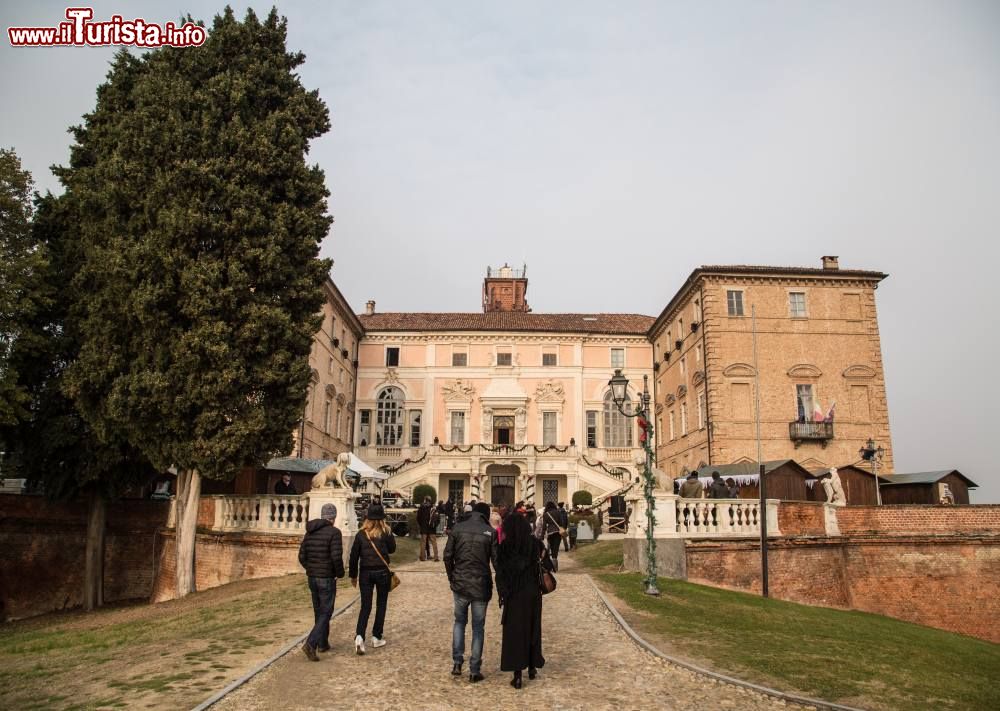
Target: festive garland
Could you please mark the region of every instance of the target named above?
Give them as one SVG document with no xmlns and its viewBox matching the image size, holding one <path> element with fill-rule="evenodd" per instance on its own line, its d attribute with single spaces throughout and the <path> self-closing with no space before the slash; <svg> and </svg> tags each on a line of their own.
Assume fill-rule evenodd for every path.
<svg viewBox="0 0 1000 711">
<path fill-rule="evenodd" d="M 446 445 L 438 445 L 440 450 L 448 453 L 456 451 L 463 453 L 467 453 L 472 451 L 474 445 L 469 445 L 465 447 L 458 445 L 454 445 L 450 446 Z"/>
<path fill-rule="evenodd" d="M 589 466 L 596 468 L 600 468 L 611 476 L 622 480 L 630 472 L 626 469 L 621 467 L 609 467 L 602 462 L 593 462 L 589 461 L 586 455 L 582 455 L 583 461 Z"/>
<path fill-rule="evenodd" d="M 568 451 L 570 447 L 566 446 L 561 447 L 554 445 L 546 445 L 542 446 L 532 445 L 536 453 L 543 453 L 549 451 L 555 451 L 560 453 L 564 453 Z"/>
<path fill-rule="evenodd" d="M 394 466 L 392 465 L 383 465 L 379 467 L 379 471 L 392 475 L 396 474 L 405 467 L 412 464 L 416 464 L 421 462 L 428 456 L 426 451 L 418 458 L 414 459 L 406 458 L 399 464 Z"/>
<path fill-rule="evenodd" d="M 521 452 L 525 450 L 528 445 L 523 445 L 519 447 L 511 445 L 495 444 L 497 445 L 485 444 L 481 444 L 480 446 L 483 450 L 496 453 L 504 452 Z"/>
</svg>

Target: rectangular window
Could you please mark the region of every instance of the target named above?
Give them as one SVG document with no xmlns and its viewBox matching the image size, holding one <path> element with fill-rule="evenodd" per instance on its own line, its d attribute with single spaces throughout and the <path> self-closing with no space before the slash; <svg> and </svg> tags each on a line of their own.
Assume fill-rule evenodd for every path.
<svg viewBox="0 0 1000 711">
<path fill-rule="evenodd" d="M 617 369 L 623 369 L 625 366 L 625 352 L 624 348 L 611 348 L 611 367 Z"/>
<path fill-rule="evenodd" d="M 806 304 L 805 293 L 801 292 L 789 292 L 789 302 L 790 316 L 794 318 L 803 318 L 807 316 L 806 309 Z"/>
<path fill-rule="evenodd" d="M 683 379 L 686 375 L 686 356 L 680 359 L 680 374 Z"/>
<path fill-rule="evenodd" d="M 386 367 L 397 367 L 399 364 L 399 353 L 400 349 L 397 347 L 386 347 Z"/>
<path fill-rule="evenodd" d="M 410 410 L 410 447 L 419 447 L 421 443 L 421 410 Z"/>
<path fill-rule="evenodd" d="M 705 426 L 705 395 L 704 390 L 698 393 L 697 401 L 698 415 L 698 429 L 703 429 Z"/>
<path fill-rule="evenodd" d="M 339 384 L 343 386 L 344 382 L 345 374 L 343 369 L 340 369 L 339 374 Z"/>
<path fill-rule="evenodd" d="M 801 422 L 811 421 L 813 419 L 814 401 L 813 384 L 798 384 L 796 388 L 797 411 L 798 421 Z"/>
<path fill-rule="evenodd" d="M 683 340 L 685 336 L 684 331 L 684 322 L 683 318 L 679 318 L 678 323 L 678 340 Z"/>
<path fill-rule="evenodd" d="M 336 438 L 341 439 L 342 431 L 342 417 L 343 411 L 341 407 L 338 407 L 337 410 L 336 415 L 335 434 Z"/>
<path fill-rule="evenodd" d="M 451 445 L 464 445 L 465 441 L 465 411 L 455 411 L 451 413 Z"/>
<path fill-rule="evenodd" d="M 702 348 L 701 344 L 697 344 L 695 349 L 696 359 L 696 364 L 700 364 L 702 360 Z"/>
<path fill-rule="evenodd" d="M 681 420 L 681 431 L 682 437 L 688 433 L 687 406 L 686 402 L 681 404 L 680 410 L 681 414 L 680 416 Z"/>
<path fill-rule="evenodd" d="M 693 304 L 693 320 L 700 323 L 702 319 L 701 303 L 699 299 L 694 299 Z"/>
<path fill-rule="evenodd" d="M 360 423 L 359 442 L 361 446 L 366 446 L 371 442 L 370 433 L 371 410 L 360 410 Z"/>
<path fill-rule="evenodd" d="M 548 446 L 557 444 L 557 412 L 543 412 L 543 446 Z"/>
<path fill-rule="evenodd" d="M 548 367 L 553 367 L 557 365 L 557 353 L 542 353 L 542 365 Z"/>
<path fill-rule="evenodd" d="M 512 365 L 512 353 L 508 351 L 509 352 L 497 352 L 497 365 L 507 367 Z"/>
<path fill-rule="evenodd" d="M 461 504 L 464 499 L 464 480 L 458 479 L 453 479 L 448 481 L 448 494 L 449 500 L 456 504 Z"/>
<path fill-rule="evenodd" d="M 468 363 L 468 354 L 465 352 L 452 352 L 452 367 L 466 367 Z"/>
<path fill-rule="evenodd" d="M 669 413 L 669 436 L 670 440 L 676 439 L 675 424 L 675 411 L 671 410 Z"/>
<path fill-rule="evenodd" d="M 334 370 L 334 360 L 332 357 L 328 359 L 328 374 L 333 374 Z"/>
<path fill-rule="evenodd" d="M 743 300 L 743 292 L 739 290 L 727 290 L 727 298 L 728 316 L 742 317 L 744 315 Z"/>
<path fill-rule="evenodd" d="M 586 436 L 586 446 L 589 448 L 597 448 L 597 418 L 598 414 L 597 411 L 587 411 L 586 416 L 587 427 Z"/>
<path fill-rule="evenodd" d="M 556 503 L 558 500 L 558 480 L 554 479 L 542 479 L 542 492 L 543 506 L 551 502 Z"/>
<path fill-rule="evenodd" d="M 330 431 L 331 401 L 327 400 L 324 407 L 323 426 L 323 431 L 329 435 Z"/>
</svg>

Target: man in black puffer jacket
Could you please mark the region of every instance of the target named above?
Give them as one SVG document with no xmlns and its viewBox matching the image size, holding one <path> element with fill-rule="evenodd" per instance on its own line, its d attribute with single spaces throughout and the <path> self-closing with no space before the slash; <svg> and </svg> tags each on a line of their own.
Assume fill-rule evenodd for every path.
<svg viewBox="0 0 1000 711">
<path fill-rule="evenodd" d="M 488 522 L 491 511 L 488 504 L 476 503 L 467 519 L 455 525 L 451 532 L 444 553 L 444 561 L 454 600 L 453 651 L 453 675 L 460 676 L 464 659 L 465 633 L 469 607 L 472 607 L 472 627 L 473 633 L 470 657 L 470 682 L 482 681 L 481 667 L 486 611 L 492 593 L 491 564 L 496 567 L 496 551 L 495 532 Z"/>
<path fill-rule="evenodd" d="M 334 526 L 337 514 L 336 505 L 328 503 L 321 508 L 321 518 L 310 520 L 306 526 L 306 534 L 299 548 L 299 562 L 306 570 L 314 610 L 315 624 L 303 647 L 303 651 L 311 661 L 319 661 L 316 651 L 329 651 L 329 627 L 336 596 L 336 578 L 345 577 L 341 531 Z"/>
</svg>

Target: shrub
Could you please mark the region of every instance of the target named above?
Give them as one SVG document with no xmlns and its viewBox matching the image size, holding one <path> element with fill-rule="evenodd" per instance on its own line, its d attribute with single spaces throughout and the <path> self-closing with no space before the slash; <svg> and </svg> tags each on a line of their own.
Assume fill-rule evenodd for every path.
<svg viewBox="0 0 1000 711">
<path fill-rule="evenodd" d="M 601 525 L 600 520 L 597 514 L 589 512 L 574 512 L 570 514 L 569 519 L 570 525 L 576 526 L 581 521 L 586 521 L 588 525 L 593 531 L 595 542 L 601 533 Z"/>
<path fill-rule="evenodd" d="M 572 506 L 588 506 L 592 504 L 593 498 L 591 492 L 584 490 L 578 490 L 572 494 Z"/>
<path fill-rule="evenodd" d="M 419 484 L 413 488 L 412 495 L 412 503 L 416 506 L 420 506 L 422 503 L 425 496 L 430 498 L 433 503 L 437 503 L 436 490 L 433 486 L 426 484 Z"/>
</svg>

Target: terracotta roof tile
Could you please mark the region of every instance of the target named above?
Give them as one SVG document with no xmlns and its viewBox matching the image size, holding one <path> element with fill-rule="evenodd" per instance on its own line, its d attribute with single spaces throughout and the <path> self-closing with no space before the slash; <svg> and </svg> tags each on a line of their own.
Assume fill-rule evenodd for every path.
<svg viewBox="0 0 1000 711">
<path fill-rule="evenodd" d="M 637 314 L 566 314 L 522 312 L 457 313 L 435 312 L 389 312 L 358 315 L 366 331 L 529 331 L 533 332 L 594 333 L 617 335 L 646 335 L 654 321 L 654 317 Z"/>
</svg>

